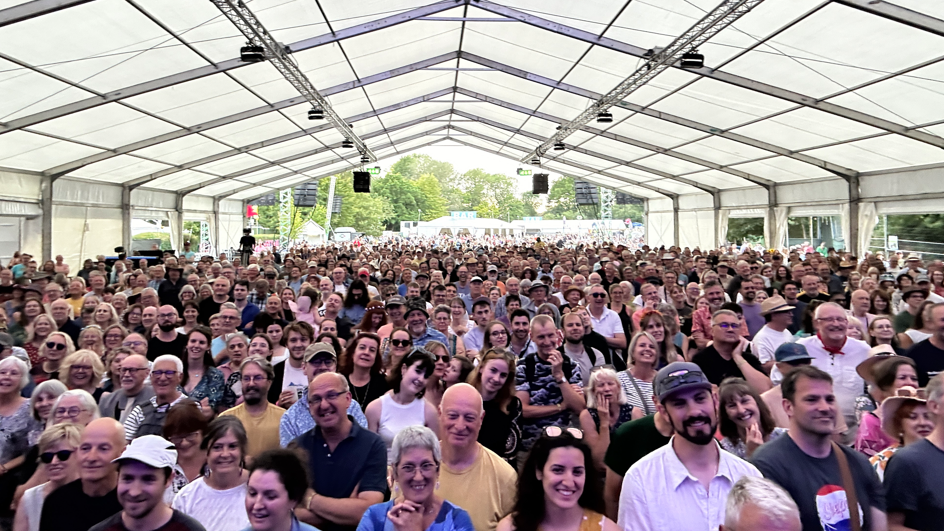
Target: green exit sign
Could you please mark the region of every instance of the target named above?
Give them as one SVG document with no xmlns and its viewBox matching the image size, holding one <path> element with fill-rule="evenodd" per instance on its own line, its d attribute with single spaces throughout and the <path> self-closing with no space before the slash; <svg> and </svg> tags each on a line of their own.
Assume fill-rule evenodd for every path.
<svg viewBox="0 0 944 531">
<path fill-rule="evenodd" d="M 370 168 L 366 168 L 367 171 L 372 175 L 378 175 L 382 172 L 380 167 L 372 167 Z"/>
<path fill-rule="evenodd" d="M 532 170 L 531 170 L 519 168 L 517 170 L 517 174 L 520 176 L 531 176 L 532 174 Z"/>
</svg>

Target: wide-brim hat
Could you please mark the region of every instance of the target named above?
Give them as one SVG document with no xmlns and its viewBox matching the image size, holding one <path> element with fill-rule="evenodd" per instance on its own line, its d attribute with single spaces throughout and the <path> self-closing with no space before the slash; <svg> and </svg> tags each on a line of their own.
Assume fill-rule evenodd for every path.
<svg viewBox="0 0 944 531">
<path fill-rule="evenodd" d="M 761 315 L 765 316 L 772 313 L 784 312 L 793 310 L 796 308 L 788 304 L 782 296 L 778 295 L 765 299 L 761 304 Z"/>
<path fill-rule="evenodd" d="M 856 366 L 856 371 L 859 376 L 868 383 L 875 384 L 874 371 L 876 365 L 892 357 L 897 355 L 891 345 L 878 345 L 869 351 L 869 356 Z"/>
<path fill-rule="evenodd" d="M 894 419 L 897 412 L 904 404 L 910 403 L 927 404 L 927 395 L 925 389 L 919 389 L 909 386 L 905 386 L 897 390 L 897 395 L 885 399 L 880 406 L 882 420 L 881 429 L 888 435 L 896 440 L 901 437 L 901 433 L 895 433 Z"/>
</svg>

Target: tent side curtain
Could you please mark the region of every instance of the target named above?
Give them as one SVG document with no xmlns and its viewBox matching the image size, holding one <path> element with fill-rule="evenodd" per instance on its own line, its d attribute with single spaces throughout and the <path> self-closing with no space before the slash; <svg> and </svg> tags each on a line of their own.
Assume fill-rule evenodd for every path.
<svg viewBox="0 0 944 531">
<path fill-rule="evenodd" d="M 55 255 L 62 255 L 73 271 L 78 271 L 84 259 L 99 255 L 114 256 L 114 248 L 122 245 L 122 213 L 120 208 L 107 208 L 87 206 L 63 205 L 54 205 L 52 211 L 52 248 Z"/>
<path fill-rule="evenodd" d="M 231 249 L 237 249 L 239 240 L 242 235 L 243 225 L 243 218 L 242 214 L 225 213 L 221 212 L 219 216 L 220 224 L 220 240 L 217 248 L 217 252 L 222 252 Z"/>
<path fill-rule="evenodd" d="M 859 257 L 864 257 L 871 245 L 871 237 L 876 225 L 878 221 L 878 217 L 876 211 L 876 204 L 873 202 L 861 202 L 859 206 L 859 217 L 858 221 L 859 225 L 858 242 L 857 252 Z"/>
<path fill-rule="evenodd" d="M 715 221 L 713 211 L 704 210 L 694 211 L 687 211 L 681 210 L 679 213 L 679 230 L 680 246 L 693 248 L 698 247 L 704 250 L 714 248 L 715 229 L 714 225 Z"/>
<path fill-rule="evenodd" d="M 728 225 L 730 214 L 728 210 L 722 209 L 717 212 L 716 227 L 717 235 L 716 240 L 719 246 L 720 245 L 727 243 L 727 237 Z"/>
<path fill-rule="evenodd" d="M 648 244 L 652 247 L 664 246 L 668 247 L 674 244 L 674 216 L 673 212 L 649 212 L 647 221 L 648 227 Z"/>
</svg>

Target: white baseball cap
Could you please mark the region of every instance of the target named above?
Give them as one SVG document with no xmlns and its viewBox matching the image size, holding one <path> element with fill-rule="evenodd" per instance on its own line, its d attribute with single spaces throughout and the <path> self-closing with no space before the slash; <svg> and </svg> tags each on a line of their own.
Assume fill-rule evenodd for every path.
<svg viewBox="0 0 944 531">
<path fill-rule="evenodd" d="M 172 443 L 162 437 L 155 435 L 145 435 L 132 440 L 119 457 L 111 462 L 117 463 L 124 460 L 135 460 L 157 469 L 169 468 L 173 469 L 177 461 L 177 452 Z"/>
</svg>

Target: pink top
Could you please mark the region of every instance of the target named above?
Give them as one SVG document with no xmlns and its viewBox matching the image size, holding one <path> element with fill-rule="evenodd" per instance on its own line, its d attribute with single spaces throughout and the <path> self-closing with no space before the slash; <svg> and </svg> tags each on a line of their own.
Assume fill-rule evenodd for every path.
<svg viewBox="0 0 944 531">
<path fill-rule="evenodd" d="M 896 440 L 890 437 L 881 430 L 881 419 L 873 412 L 867 412 L 862 415 L 858 429 L 854 446 L 855 450 L 859 451 L 870 457 L 893 445 L 897 444 Z"/>
</svg>

